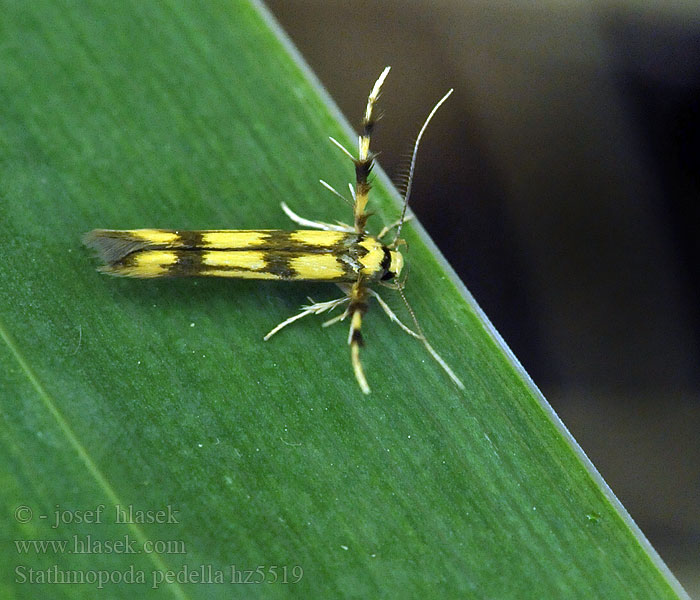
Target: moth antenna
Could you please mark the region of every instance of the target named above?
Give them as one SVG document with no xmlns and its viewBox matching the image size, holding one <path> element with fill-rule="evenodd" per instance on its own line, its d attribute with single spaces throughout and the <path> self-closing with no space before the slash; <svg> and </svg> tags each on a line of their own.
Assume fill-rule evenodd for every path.
<svg viewBox="0 0 700 600">
<path fill-rule="evenodd" d="M 416 137 L 413 137 L 409 145 L 410 151 L 406 151 L 401 153 L 399 160 L 391 178 L 392 182 L 399 192 L 402 198 L 405 198 L 407 188 L 409 180 L 410 170 L 410 166 L 413 149 Z"/>
<path fill-rule="evenodd" d="M 402 211 L 394 240 L 394 245 L 399 238 L 402 226 L 404 222 L 410 196 L 415 168 L 417 153 L 421 139 L 428 125 L 435 114 L 440 107 L 454 91 L 451 88 L 437 103 L 433 108 L 429 114 L 419 132 L 414 145 L 409 171 L 408 178 Z"/>
</svg>

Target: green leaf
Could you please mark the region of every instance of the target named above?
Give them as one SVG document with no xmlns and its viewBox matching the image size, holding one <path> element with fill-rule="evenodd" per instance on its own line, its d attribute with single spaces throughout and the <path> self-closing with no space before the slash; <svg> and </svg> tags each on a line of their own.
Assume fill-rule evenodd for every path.
<svg viewBox="0 0 700 600">
<path fill-rule="evenodd" d="M 3 2 L 0 26 L 0 400 L 2 469 L 2 598 L 171 598 L 678 598 L 683 593 L 416 223 L 405 227 L 410 265 L 407 294 L 431 342 L 468 387 L 460 392 L 420 344 L 388 321 L 375 304 L 366 318 L 364 361 L 373 394 L 363 397 L 350 370 L 345 324 L 323 329 L 313 318 L 302 320 L 265 343 L 261 337 L 307 300 L 327 300 L 340 294 L 333 286 L 217 280 L 141 281 L 103 277 L 79 237 L 91 228 L 290 228 L 278 204 L 283 199 L 307 219 L 349 220 L 349 209 L 317 184 L 320 177 L 342 190 L 353 175 L 351 163 L 326 140 L 329 134 L 351 147 L 353 134 L 261 7 L 241 0 L 81 2 Z M 379 175 L 373 197 L 376 230 L 398 216 L 397 196 Z M 39 540 L 66 541 L 67 547 L 31 545 Z M 366 73 L 367 91 L 378 73 Z M 244 578 L 267 583 L 244 586 Z"/>
</svg>

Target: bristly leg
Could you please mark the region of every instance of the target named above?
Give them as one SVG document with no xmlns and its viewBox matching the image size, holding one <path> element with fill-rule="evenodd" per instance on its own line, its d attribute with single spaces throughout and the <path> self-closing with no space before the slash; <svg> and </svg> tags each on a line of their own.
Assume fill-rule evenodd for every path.
<svg viewBox="0 0 700 600">
<path fill-rule="evenodd" d="M 331 301 L 314 303 L 310 298 L 311 304 L 303 306 L 300 312 L 280 323 L 264 336 L 265 341 L 269 340 L 273 335 L 285 327 L 302 318 L 314 314 L 321 314 L 332 310 L 348 302 L 348 307 L 344 312 L 324 323 L 324 327 L 345 319 L 350 315 L 350 326 L 348 338 L 348 343 L 350 347 L 352 367 L 357 381 L 363 393 L 370 394 L 370 389 L 360 359 L 360 349 L 364 344 L 361 332 L 362 318 L 367 309 L 367 294 L 371 291 L 358 280 L 351 286 L 339 285 L 347 294 L 343 297 Z"/>
<path fill-rule="evenodd" d="M 325 302 L 313 303 L 313 300 L 309 299 L 313 304 L 301 306 L 301 312 L 287 319 L 279 324 L 264 336 L 264 341 L 268 340 L 276 333 L 288 325 L 306 316 L 313 314 L 320 314 L 332 310 L 350 300 L 349 296 L 345 296 L 341 298 Z"/>
<path fill-rule="evenodd" d="M 370 389 L 364 373 L 360 357 L 360 348 L 365 344 L 361 333 L 362 319 L 363 315 L 368 311 L 367 298 L 368 288 L 365 287 L 360 278 L 351 287 L 349 295 L 350 302 L 347 311 L 351 318 L 348 339 L 348 344 L 350 345 L 351 361 L 356 379 L 363 393 L 370 394 Z"/>
<path fill-rule="evenodd" d="M 370 142 L 373 129 L 376 122 L 375 107 L 384 81 L 390 70 L 387 66 L 376 81 L 368 97 L 362 124 L 362 132 L 359 138 L 358 158 L 354 160 L 356 176 L 356 181 L 354 215 L 354 225 L 357 233 L 364 233 L 367 220 L 370 214 L 365 211 L 371 186 L 369 178 L 373 165 L 374 156 L 370 150 Z"/>
<path fill-rule="evenodd" d="M 442 368 L 459 389 L 464 390 L 465 388 L 463 383 L 439 354 L 434 350 L 432 346 L 428 341 L 413 310 L 406 297 L 401 286 L 396 287 L 415 325 L 418 335 L 414 332 L 409 330 L 411 334 L 416 337 L 421 341 L 428 352 Z M 385 307 L 383 301 L 379 301 L 381 306 L 389 316 L 391 320 L 398 322 L 398 318 L 392 318 L 390 309 L 388 310 L 388 306 Z M 399 322 L 403 329 L 408 329 Z M 377 299 L 381 300 L 377 294 Z"/>
<path fill-rule="evenodd" d="M 282 209 L 289 218 L 294 222 L 302 226 L 327 231 L 338 231 L 348 233 L 353 233 L 354 229 L 349 225 L 342 223 L 333 224 L 305 219 L 290 209 L 285 202 L 281 202 Z"/>
<path fill-rule="evenodd" d="M 371 135 L 376 121 L 375 106 L 379 98 L 381 88 L 390 70 L 387 66 L 376 81 L 369 94 L 362 124 L 362 132 L 359 137 L 358 144 L 358 158 L 353 160 L 355 166 L 356 182 L 354 194 L 354 221 L 355 231 L 360 234 L 365 233 L 366 223 L 370 214 L 366 210 L 371 185 L 369 181 L 369 176 L 372 170 L 374 156 L 370 150 Z M 349 291 L 350 302 L 347 311 L 351 318 L 348 340 L 350 346 L 351 360 L 355 376 L 361 389 L 364 394 L 370 394 L 370 389 L 362 365 L 360 357 L 360 349 L 364 344 L 361 330 L 363 314 L 367 311 L 368 288 L 364 285 L 362 278 L 358 278 Z"/>
<path fill-rule="evenodd" d="M 413 215 L 408 215 L 396 220 L 390 224 L 383 227 L 376 237 L 381 240 L 385 236 L 393 229 L 397 228 L 407 221 L 413 220 Z M 397 244 L 396 240 L 391 244 L 395 247 Z"/>
</svg>

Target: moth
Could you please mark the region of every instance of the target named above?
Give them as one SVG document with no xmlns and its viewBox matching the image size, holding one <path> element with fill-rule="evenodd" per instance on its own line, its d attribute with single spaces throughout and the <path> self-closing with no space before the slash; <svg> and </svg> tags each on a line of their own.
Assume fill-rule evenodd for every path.
<svg viewBox="0 0 700 600">
<path fill-rule="evenodd" d="M 344 295 L 338 299 L 301 306 L 300 312 L 282 322 L 264 336 L 265 341 L 286 326 L 308 315 L 325 313 L 344 306 L 343 312 L 326 322 L 324 327 L 348 318 L 350 322 L 348 341 L 354 375 L 363 393 L 371 392 L 360 357 L 360 349 L 363 345 L 362 320 L 373 297 L 388 317 L 407 333 L 419 340 L 457 386 L 463 389 L 464 385 L 428 342 L 404 294 L 400 278 L 405 260 L 399 248 L 402 243 L 400 232 L 405 221 L 419 143 L 431 119 L 452 92 L 451 90 L 435 105 L 422 126 L 414 145 L 400 220 L 373 237 L 365 227 L 371 212 L 367 211 L 375 155 L 370 150 L 370 139 L 376 120 L 376 104 L 390 67 L 386 67 L 373 86 L 368 97 L 358 143 L 358 157 L 354 156 L 335 139 L 329 138 L 353 161 L 356 178 L 354 186 L 350 184 L 353 209 L 353 224 L 317 222 L 301 218 L 282 201 L 282 208 L 292 221 L 305 228 L 289 231 L 270 229 L 248 230 L 210 230 L 190 231 L 159 229 L 116 230 L 96 229 L 84 235 L 84 243 L 96 251 L 104 264 L 99 270 L 110 275 L 141 278 L 205 276 L 263 280 L 328 282 L 338 284 Z M 373 288 L 376 283 L 398 290 L 414 322 L 415 330 L 407 327 Z M 395 228 L 394 240 L 385 244 L 382 239 Z M 336 190 L 321 179 L 321 184 L 340 197 Z"/>
</svg>

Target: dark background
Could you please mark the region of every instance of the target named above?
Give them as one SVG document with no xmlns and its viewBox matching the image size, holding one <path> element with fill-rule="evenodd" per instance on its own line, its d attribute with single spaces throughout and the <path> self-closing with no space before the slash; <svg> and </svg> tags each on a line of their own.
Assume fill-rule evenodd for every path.
<svg viewBox="0 0 700 600">
<path fill-rule="evenodd" d="M 383 118 L 373 140 L 385 171 L 396 176 L 404 168 L 420 124 L 439 97 L 452 86 L 456 91 L 428 130 L 418 162 L 411 206 L 461 278 L 624 505 L 692 596 L 700 597 L 700 242 L 700 6 L 693 3 L 602 3 L 431 0 L 427 1 L 268 0 L 268 5 L 347 117 L 358 123 L 369 89 L 385 64 L 393 66 L 382 97 Z"/>
</svg>

